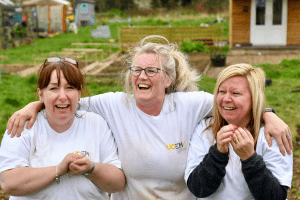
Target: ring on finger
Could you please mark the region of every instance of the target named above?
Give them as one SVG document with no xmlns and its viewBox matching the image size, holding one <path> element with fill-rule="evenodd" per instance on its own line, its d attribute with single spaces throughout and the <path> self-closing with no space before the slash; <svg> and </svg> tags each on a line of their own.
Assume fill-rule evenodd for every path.
<svg viewBox="0 0 300 200">
<path fill-rule="evenodd" d="M 291 134 L 290 134 L 285 137 L 289 138 L 291 137 Z"/>
<path fill-rule="evenodd" d="M 240 142 L 236 139 L 235 141 L 234 139 L 234 143 L 237 144 Z"/>
</svg>

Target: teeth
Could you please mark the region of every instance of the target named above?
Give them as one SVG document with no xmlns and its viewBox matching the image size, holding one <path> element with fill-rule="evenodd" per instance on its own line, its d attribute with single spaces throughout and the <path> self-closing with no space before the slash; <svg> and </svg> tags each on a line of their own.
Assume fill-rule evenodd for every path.
<svg viewBox="0 0 300 200">
<path fill-rule="evenodd" d="M 143 84 L 139 84 L 138 87 L 140 88 L 144 88 L 149 89 L 151 87 Z"/>
<path fill-rule="evenodd" d="M 224 107 L 225 110 L 235 110 L 237 108 Z"/>
<path fill-rule="evenodd" d="M 69 105 L 56 105 L 57 108 L 65 108 L 69 107 Z"/>
</svg>

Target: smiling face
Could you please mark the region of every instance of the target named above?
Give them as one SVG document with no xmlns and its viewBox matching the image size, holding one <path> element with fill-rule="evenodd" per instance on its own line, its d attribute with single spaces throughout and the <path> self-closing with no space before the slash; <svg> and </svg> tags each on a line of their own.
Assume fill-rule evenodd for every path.
<svg viewBox="0 0 300 200">
<path fill-rule="evenodd" d="M 220 85 L 217 96 L 217 103 L 218 109 L 223 118 L 229 123 L 227 124 L 233 124 L 239 127 L 247 127 L 251 119 L 252 100 L 251 99 L 252 96 L 249 87 L 248 81 L 245 77 L 241 76 L 235 76 L 227 79 L 222 83 Z"/>
<path fill-rule="evenodd" d="M 132 76 L 132 84 L 133 90 L 137 105 L 142 107 L 149 106 L 162 106 L 165 94 L 165 88 L 169 86 L 172 80 L 166 74 L 164 70 L 159 70 L 155 76 L 152 77 L 146 76 L 144 69 L 139 76 Z M 160 62 L 163 58 L 162 57 L 152 53 L 142 53 L 137 56 L 133 65 L 143 68 L 150 67 L 155 67 L 161 69 Z"/>
<path fill-rule="evenodd" d="M 65 126 L 70 127 L 74 120 L 77 103 L 80 98 L 80 91 L 75 88 L 68 83 L 63 74 L 60 70 L 60 84 L 58 84 L 58 79 L 57 75 L 56 70 L 52 70 L 50 78 L 51 76 L 50 81 L 47 87 L 43 89 L 38 89 L 39 97 L 41 101 L 45 104 L 46 115 L 49 123 L 52 128 L 57 131 L 61 126 Z"/>
</svg>

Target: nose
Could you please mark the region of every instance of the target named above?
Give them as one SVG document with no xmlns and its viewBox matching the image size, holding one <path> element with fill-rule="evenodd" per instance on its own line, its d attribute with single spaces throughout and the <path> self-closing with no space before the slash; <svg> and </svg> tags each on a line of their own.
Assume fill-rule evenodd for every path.
<svg viewBox="0 0 300 200">
<path fill-rule="evenodd" d="M 145 69 L 142 69 L 141 74 L 139 76 L 140 78 L 145 79 L 149 76 L 146 75 L 146 73 Z"/>
<path fill-rule="evenodd" d="M 64 88 L 62 88 L 61 90 L 60 88 L 59 95 L 59 99 L 62 100 L 66 100 L 67 99 L 66 92 Z"/>
<path fill-rule="evenodd" d="M 230 100 L 231 102 L 231 97 L 229 92 L 227 92 L 224 96 L 223 101 L 229 102 Z"/>
</svg>

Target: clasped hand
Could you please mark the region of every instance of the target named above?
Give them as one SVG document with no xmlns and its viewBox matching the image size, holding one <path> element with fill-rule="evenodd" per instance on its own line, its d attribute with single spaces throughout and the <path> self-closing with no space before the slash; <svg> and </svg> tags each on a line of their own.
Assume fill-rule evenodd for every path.
<svg viewBox="0 0 300 200">
<path fill-rule="evenodd" d="M 65 156 L 65 157 L 57 167 L 57 174 L 60 176 L 62 176 L 66 174 L 66 173 L 70 173 L 73 175 L 80 175 L 89 171 L 93 166 L 92 162 L 87 158 L 87 157 L 72 153 L 70 153 Z"/>
<path fill-rule="evenodd" d="M 255 152 L 254 147 L 254 140 L 250 132 L 245 128 L 237 127 L 234 125 L 230 124 L 223 127 L 218 131 L 217 136 L 217 149 L 222 153 L 228 153 L 229 143 L 232 145 L 233 149 L 238 156 L 239 156 L 241 160 L 245 160 L 252 156 Z"/>
</svg>

